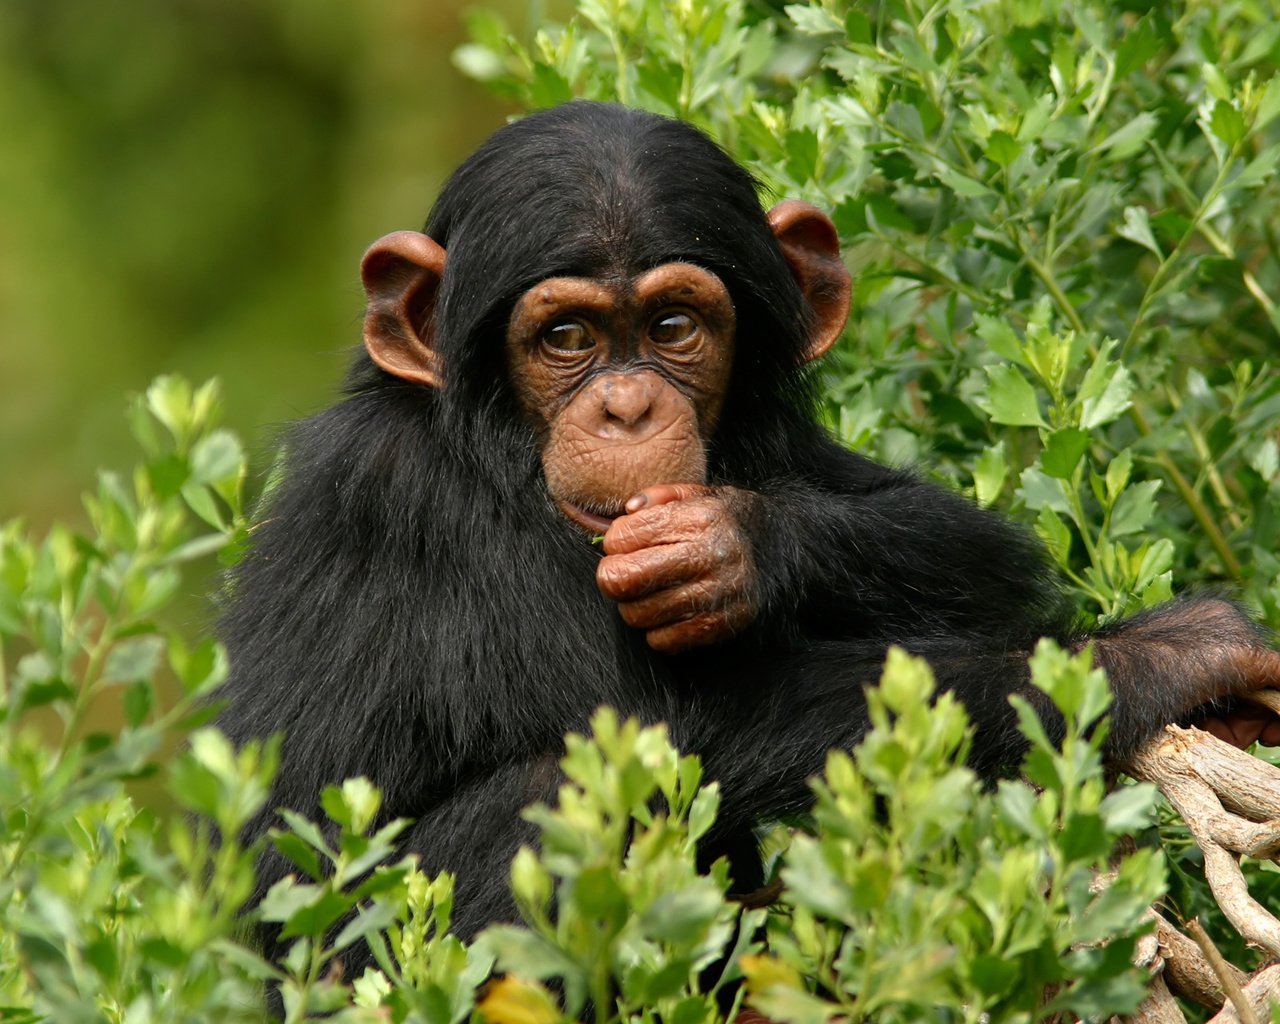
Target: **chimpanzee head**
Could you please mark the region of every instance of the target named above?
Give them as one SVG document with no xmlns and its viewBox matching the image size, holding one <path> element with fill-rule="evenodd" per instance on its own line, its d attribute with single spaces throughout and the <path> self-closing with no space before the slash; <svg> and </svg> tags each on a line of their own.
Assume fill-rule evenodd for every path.
<svg viewBox="0 0 1280 1024">
<path fill-rule="evenodd" d="M 700 131 L 674 120 L 610 104 L 576 102 L 514 122 L 495 133 L 451 176 L 422 233 L 401 231 L 375 242 L 364 259 L 363 276 L 368 297 L 364 336 L 369 357 L 388 374 L 438 391 L 443 416 L 460 430 L 484 415 L 509 415 L 513 403 L 536 442 L 548 490 L 565 516 L 593 533 L 602 531 L 634 492 L 656 483 L 705 483 L 724 437 L 746 438 L 795 398 L 799 368 L 831 348 L 848 316 L 850 283 L 830 220 L 813 206 L 789 200 L 764 213 L 753 179 Z"/>
</svg>

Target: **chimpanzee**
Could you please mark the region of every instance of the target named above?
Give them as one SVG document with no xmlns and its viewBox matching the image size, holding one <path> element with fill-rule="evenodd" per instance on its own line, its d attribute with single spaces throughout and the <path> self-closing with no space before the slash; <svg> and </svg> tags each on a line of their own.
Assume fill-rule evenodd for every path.
<svg viewBox="0 0 1280 1024">
<path fill-rule="evenodd" d="M 402 842 L 428 869 L 457 872 L 456 926 L 463 936 L 515 913 L 505 880 L 513 852 L 531 833 L 519 810 L 554 795 L 564 733 L 584 729 L 598 705 L 669 725 L 674 741 L 722 785 L 722 815 L 702 855 L 729 855 L 737 890 L 761 883 L 752 826 L 806 807 L 827 749 L 855 744 L 867 726 L 863 687 L 876 679 L 890 643 L 928 657 L 942 686 L 956 691 L 978 727 L 973 764 L 989 776 L 1015 766 L 1023 748 L 1007 696 L 1021 691 L 1059 733 L 1062 723 L 1028 683 L 1027 656 L 1042 635 L 1083 646 L 1040 548 L 1023 530 L 904 469 L 887 468 L 842 448 L 815 423 L 811 362 L 833 346 L 847 319 L 851 287 L 831 221 L 815 207 L 789 200 L 763 213 L 754 180 L 695 128 L 619 105 L 575 102 L 502 127 L 453 174 L 422 232 L 400 231 L 377 241 L 364 257 L 365 339 L 341 403 L 293 428 L 248 555 L 232 577 L 221 627 L 233 664 L 219 723 L 235 741 L 284 731 L 283 761 L 270 806 L 249 829 L 259 835 L 282 805 L 315 815 L 321 787 L 363 773 L 384 790 L 384 816 L 414 819 Z M 1215 729 L 1239 743 L 1280 740 L 1280 722 L 1230 711 L 1229 697 L 1280 680 L 1280 658 L 1234 604 L 1208 596 L 1174 603 L 1090 635 L 1116 691 L 1108 753 L 1121 757 L 1163 725 L 1216 703 Z M 262 891 L 286 870 L 271 853 L 263 860 Z"/>
</svg>

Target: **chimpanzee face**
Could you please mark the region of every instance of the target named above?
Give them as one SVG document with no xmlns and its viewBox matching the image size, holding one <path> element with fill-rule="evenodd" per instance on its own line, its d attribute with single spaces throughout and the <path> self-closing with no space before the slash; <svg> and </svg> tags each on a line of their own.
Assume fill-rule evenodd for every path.
<svg viewBox="0 0 1280 1024">
<path fill-rule="evenodd" d="M 706 475 L 706 441 L 713 435 L 728 385 L 733 359 L 735 310 L 727 289 L 715 274 L 687 263 L 669 263 L 630 279 L 614 280 L 562 277 L 545 280 L 524 294 L 513 308 L 506 339 L 508 368 L 521 409 L 539 435 L 544 476 L 550 493 L 565 516 L 594 533 L 604 532 L 630 495 L 658 483 L 704 483 Z"/>
</svg>

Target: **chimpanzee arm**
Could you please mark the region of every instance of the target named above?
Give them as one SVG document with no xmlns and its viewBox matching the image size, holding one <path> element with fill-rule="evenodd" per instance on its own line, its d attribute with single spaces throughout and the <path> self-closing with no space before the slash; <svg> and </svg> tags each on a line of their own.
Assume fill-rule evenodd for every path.
<svg viewBox="0 0 1280 1024">
<path fill-rule="evenodd" d="M 1107 670 L 1115 695 L 1107 753 L 1121 760 L 1164 725 L 1194 716 L 1221 737 L 1242 746 L 1258 740 L 1280 743 L 1280 725 L 1273 716 L 1232 700 L 1249 690 L 1280 685 L 1280 656 L 1268 648 L 1266 635 L 1233 603 L 1215 596 L 1183 599 L 1087 635 L 1071 627 L 1070 611 L 1048 568 L 1041 548 L 1027 532 L 941 488 L 840 452 L 821 478 L 843 486 L 820 486 L 803 481 L 758 492 L 747 523 L 755 567 L 761 635 L 883 640 L 928 656 L 944 687 L 956 689 L 981 727 L 980 757 L 1014 747 L 995 725 L 1011 692 L 1026 688 L 1026 659 L 1040 638 L 1048 635 L 1074 651 L 1093 641 L 1096 661 Z M 1052 732 L 1060 727 L 1053 710 L 1036 693 L 1032 698 Z"/>
<path fill-rule="evenodd" d="M 862 498 L 809 497 L 809 507 L 827 511 L 827 562 L 806 571 L 802 545 L 820 545 L 811 519 L 790 536 L 765 530 L 757 540 L 757 565 L 763 590 L 762 625 L 793 608 L 790 629 L 851 638 L 871 626 L 886 640 L 926 654 L 935 667 L 981 655 L 1011 655 L 988 674 L 985 692 L 970 669 L 959 670 L 956 689 L 976 719 L 981 705 L 999 700 L 1025 684 L 1025 662 L 1040 637 L 1048 635 L 1073 651 L 1093 642 L 1096 663 L 1106 669 L 1115 695 L 1107 754 L 1121 761 L 1165 724 L 1188 721 L 1193 715 L 1218 736 L 1242 747 L 1256 741 L 1280 743 L 1280 723 L 1263 711 L 1232 700 L 1250 690 L 1280 686 L 1280 656 L 1268 647 L 1266 635 L 1234 603 L 1216 596 L 1188 597 L 1087 634 L 1071 628 L 1063 603 L 1034 543 L 1018 529 L 926 484 L 907 484 Z M 1056 713 L 1046 705 L 1038 707 L 1050 728 Z M 984 729 L 981 754 L 992 742 L 992 732 Z M 857 522 L 866 524 L 866 537 L 858 538 Z"/>
<path fill-rule="evenodd" d="M 1045 634 L 1067 641 L 1071 615 L 1037 541 L 1023 528 L 909 472 L 888 469 L 842 451 L 831 459 L 818 484 L 813 477 L 773 482 L 753 494 L 743 526 L 749 535 L 758 592 L 760 623 L 767 633 L 780 630 L 837 639 L 879 636 L 891 639 L 942 632 L 1001 638 L 1020 646 Z"/>
</svg>

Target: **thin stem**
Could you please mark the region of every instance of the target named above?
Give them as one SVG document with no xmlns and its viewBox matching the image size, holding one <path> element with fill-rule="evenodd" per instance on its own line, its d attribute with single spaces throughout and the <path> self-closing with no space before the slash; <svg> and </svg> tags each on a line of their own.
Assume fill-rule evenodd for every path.
<svg viewBox="0 0 1280 1024">
<path fill-rule="evenodd" d="M 1238 529 L 1244 524 L 1226 488 L 1225 483 L 1213 459 L 1206 440 L 1199 428 L 1192 420 L 1188 419 L 1185 424 L 1185 430 L 1201 463 L 1202 470 L 1219 504 L 1231 520 L 1233 528 Z M 1175 412 L 1180 411 L 1181 403 L 1179 398 L 1172 388 L 1166 386 L 1164 390 L 1171 406 Z"/>
<path fill-rule="evenodd" d="M 1164 286 L 1173 269 L 1198 231 L 1201 222 L 1220 196 L 1234 163 L 1240 145 L 1238 141 L 1226 154 L 1213 183 L 1197 207 L 1191 221 L 1172 252 L 1160 264 L 1145 290 L 1129 332 L 1119 351 L 1121 358 L 1128 351 L 1136 339 L 1149 307 Z"/>
<path fill-rule="evenodd" d="M 1242 567 L 1213 516 L 1167 452 L 1162 450 L 1155 455 L 1155 460 L 1165 472 L 1193 514 L 1198 524 L 1223 563 L 1224 569 L 1229 575 L 1237 577 L 1241 574 Z M 1135 427 L 1144 438 L 1150 436 L 1151 428 L 1140 406 L 1135 403 L 1129 410 L 1130 417 Z"/>
<path fill-rule="evenodd" d="M 1058 282 L 1051 269 L 1034 257 L 1022 243 L 1021 235 L 1014 235 L 1015 239 L 1029 267 L 1043 283 L 1046 289 L 1075 331 L 1082 336 L 1088 332 L 1083 320 Z"/>
</svg>

